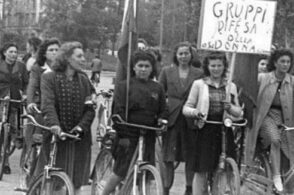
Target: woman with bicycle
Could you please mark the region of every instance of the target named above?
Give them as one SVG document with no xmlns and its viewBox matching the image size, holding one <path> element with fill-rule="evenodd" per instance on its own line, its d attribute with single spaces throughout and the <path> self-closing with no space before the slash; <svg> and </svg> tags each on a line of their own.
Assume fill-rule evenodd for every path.
<svg viewBox="0 0 294 195">
<path fill-rule="evenodd" d="M 39 48 L 36 58 L 36 63 L 32 66 L 28 85 L 27 90 L 27 112 L 33 115 L 39 123 L 43 124 L 43 118 L 40 112 L 41 96 L 40 81 L 41 83 L 41 76 L 44 72 L 52 70 L 50 69 L 55 59 L 60 46 L 59 40 L 53 38 L 51 39 L 47 39 L 43 41 Z M 27 153 L 32 149 L 32 145 L 38 143 L 43 143 L 40 154 L 37 159 L 31 159 L 32 161 L 36 161 L 38 162 L 32 162 L 32 166 L 36 163 L 36 169 L 33 168 L 35 167 L 31 167 L 29 177 L 33 176 L 36 177 L 42 172 L 43 168 L 46 163 L 48 159 L 50 147 L 50 144 L 44 145 L 50 141 L 50 137 L 48 135 L 47 130 L 46 132 L 47 134 L 40 129 L 31 125 L 27 126 L 25 139 L 27 147 Z M 43 138 L 48 141 L 43 142 Z M 29 184 L 29 178 L 28 182 Z"/>
<path fill-rule="evenodd" d="M 191 86 L 194 80 L 199 79 L 203 73 L 200 69 L 192 67 L 193 57 L 193 52 L 190 43 L 186 42 L 181 42 L 175 48 L 173 58 L 173 65 L 168 67 L 164 67 L 159 77 L 159 83 L 162 84 L 167 95 L 169 112 L 168 127 L 168 131 L 163 136 L 163 162 L 164 160 L 163 178 L 165 190 L 165 195 L 168 195 L 173 183 L 174 173 L 174 161 L 185 161 L 186 190 L 185 195 L 188 195 L 192 193 L 192 184 L 194 173 L 192 169 L 191 152 L 192 154 L 194 148 L 193 145 L 195 137 L 195 133 L 188 128 L 185 118 L 182 113 L 182 107 L 188 95 Z"/>
<path fill-rule="evenodd" d="M 288 126 L 293 126 L 293 99 L 294 77 L 288 73 L 290 71 L 293 64 L 293 54 L 287 49 L 274 50 L 271 56 L 267 68 L 269 72 L 267 73 L 259 73 L 258 80 L 259 89 L 257 101 L 257 107 L 255 113 L 255 120 L 253 129 L 249 134 L 247 141 L 247 153 L 250 159 L 253 159 L 257 138 L 259 135 L 261 138 L 261 145 L 265 148 L 270 147 L 270 155 L 269 155 L 274 185 L 278 191 L 283 191 L 283 187 L 280 170 L 281 164 L 281 157 L 285 160 L 288 168 L 294 164 L 294 132 L 286 132 L 282 131 L 281 124 L 284 124 Z M 292 194 L 294 191 L 294 185 L 292 182 Z"/>
<path fill-rule="evenodd" d="M 131 123 L 150 126 L 156 126 L 160 123 L 161 119 L 166 118 L 167 112 L 165 105 L 165 95 L 163 89 L 159 84 L 152 80 L 156 74 L 156 62 L 152 53 L 142 51 L 138 51 L 132 56 L 131 69 L 131 77 L 129 85 L 129 99 L 128 116 L 127 121 Z M 126 175 L 138 142 L 139 132 L 136 128 L 128 128 L 117 125 L 114 127 L 117 132 L 117 139 L 115 143 L 113 155 L 114 155 L 115 161 L 113 172 L 108 180 L 102 193 L 102 195 L 109 195 L 115 188 L 125 177 Z M 114 105 L 113 114 L 118 114 L 126 121 L 126 81 L 121 81 L 116 87 L 114 95 Z M 144 152 L 144 159 L 154 164 L 155 142 L 155 132 L 148 131 L 145 135 L 146 147 L 147 147 Z"/>
<path fill-rule="evenodd" d="M 74 141 L 69 139 L 57 142 L 56 166 L 62 168 L 69 176 L 72 180 L 75 188 L 75 194 L 80 194 L 82 185 L 87 185 L 90 171 L 91 151 L 92 140 L 91 131 L 91 125 L 95 115 L 95 111 L 92 104 L 88 105 L 89 100 L 91 100 L 91 94 L 96 92 L 86 74 L 82 72 L 81 67 L 85 62 L 82 44 L 78 42 L 69 42 L 63 44 L 60 48 L 54 63 L 51 67 L 52 71 L 47 71 L 42 74 L 41 79 L 41 110 L 44 117 L 45 126 L 50 126 L 53 132 L 59 136 L 61 132 L 65 132 L 75 134 L 79 134 L 81 139 L 80 141 Z"/>
<path fill-rule="evenodd" d="M 28 73 L 24 64 L 18 61 L 17 60 L 18 50 L 18 46 L 14 43 L 5 43 L 0 52 L 1 58 L 2 60 L 0 66 L 0 98 L 9 97 L 10 99 L 21 100 L 22 98 L 22 94 L 25 90 L 28 82 Z M 11 125 L 11 138 L 17 148 L 21 148 L 23 139 L 22 137 L 18 137 L 19 133 L 16 132 L 19 130 L 18 124 L 21 111 L 19 104 L 15 103 L 10 103 L 8 115 L 9 121 Z M 8 159 L 4 168 L 4 174 L 10 174 L 11 170 L 9 166 Z"/>
<path fill-rule="evenodd" d="M 243 113 L 239 103 L 236 86 L 234 83 L 228 83 L 226 77 L 228 65 L 226 57 L 224 53 L 216 52 L 212 52 L 204 58 L 203 67 L 205 78 L 194 81 L 187 100 L 183 108 L 183 113 L 186 117 L 199 119 L 196 124 L 197 128 L 195 141 L 196 145 L 193 155 L 195 159 L 194 168 L 195 173 L 193 183 L 193 195 L 208 195 L 208 182 L 213 173 L 216 171 L 221 151 L 222 138 L 220 125 L 211 124 L 205 124 L 205 120 L 222 121 L 225 111 L 234 117 L 240 117 Z M 233 158 L 235 155 L 235 149 L 233 133 L 231 129 L 227 132 L 227 154 Z M 226 95 L 229 91 L 231 98 L 231 102 L 226 101 Z"/>
</svg>

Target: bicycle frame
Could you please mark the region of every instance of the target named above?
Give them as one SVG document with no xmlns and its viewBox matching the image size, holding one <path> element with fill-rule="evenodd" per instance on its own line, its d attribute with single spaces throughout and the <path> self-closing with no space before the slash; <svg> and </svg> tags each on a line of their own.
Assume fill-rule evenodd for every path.
<svg viewBox="0 0 294 195">
<path fill-rule="evenodd" d="M 128 123 L 122 120 L 120 116 L 118 115 L 113 115 L 113 121 L 118 124 L 125 125 L 129 127 L 134 127 L 140 129 L 140 135 L 139 137 L 137 146 L 130 164 L 127 174 L 126 179 L 130 177 L 132 172 L 132 169 L 134 169 L 133 174 L 133 185 L 132 192 L 133 190 L 133 195 L 136 195 L 137 177 L 138 171 L 140 166 L 144 164 L 148 164 L 148 162 L 145 162 L 143 159 L 145 143 L 144 134 L 147 130 L 156 131 L 163 131 L 166 129 L 167 121 L 163 120 L 163 125 L 159 128 L 151 127 L 143 125 L 140 125 Z M 124 190 L 124 188 L 121 189 Z"/>
</svg>

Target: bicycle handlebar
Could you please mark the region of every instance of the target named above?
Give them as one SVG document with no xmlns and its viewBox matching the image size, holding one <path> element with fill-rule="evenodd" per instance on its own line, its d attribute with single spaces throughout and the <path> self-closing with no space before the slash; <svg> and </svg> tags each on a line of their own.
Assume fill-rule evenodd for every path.
<svg viewBox="0 0 294 195">
<path fill-rule="evenodd" d="M 248 121 L 246 120 L 248 119 L 244 119 L 234 122 L 229 118 L 227 118 L 222 121 L 213 121 L 207 120 L 203 122 L 210 124 L 214 124 L 225 125 L 227 127 L 231 127 L 233 126 L 238 127 L 242 127 L 246 126 Z"/>
<path fill-rule="evenodd" d="M 45 130 L 52 132 L 52 129 L 49 127 L 39 124 L 32 115 L 26 114 L 25 114 L 20 117 L 30 119 L 31 122 L 27 123 L 33 125 L 37 127 L 39 127 Z M 75 139 L 76 140 L 80 140 L 79 135 L 75 135 L 63 132 L 61 132 L 59 136 L 61 140 L 65 140 L 67 138 Z"/>
<path fill-rule="evenodd" d="M 282 130 L 286 131 L 290 131 L 294 130 L 294 127 L 290 127 L 283 124 L 279 125 L 285 129 Z"/>
<path fill-rule="evenodd" d="M 0 98 L 0 101 L 3 102 L 9 102 L 22 104 L 26 103 L 26 100 L 19 100 L 7 98 Z"/>
<path fill-rule="evenodd" d="M 156 128 L 157 127 L 152 127 L 144 125 L 135 124 L 133 123 L 129 123 L 123 120 L 120 115 L 116 114 L 112 116 L 112 118 L 113 122 L 119 124 L 119 125 L 123 125 L 131 127 L 133 127 L 145 130 L 160 131 L 165 131 L 168 121 L 166 120 L 162 120 L 162 125 L 160 127 Z"/>
</svg>

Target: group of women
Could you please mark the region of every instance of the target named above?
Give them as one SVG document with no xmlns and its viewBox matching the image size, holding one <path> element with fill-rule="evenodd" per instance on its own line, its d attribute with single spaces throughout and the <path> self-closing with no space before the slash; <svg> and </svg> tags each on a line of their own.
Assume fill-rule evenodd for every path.
<svg viewBox="0 0 294 195">
<path fill-rule="evenodd" d="M 163 146 L 162 150 L 164 165 L 163 172 L 164 194 L 168 195 L 173 183 L 174 173 L 174 161 L 185 161 L 186 188 L 185 195 L 199 195 L 208 194 L 208 184 L 209 178 L 216 170 L 221 150 L 221 129 L 215 124 L 205 124 L 205 120 L 222 121 L 224 112 L 236 118 L 242 117 L 243 111 L 238 98 L 237 86 L 227 80 L 228 61 L 225 54 L 221 52 L 211 52 L 205 56 L 201 68 L 192 67 L 194 50 L 188 42 L 182 42 L 175 47 L 172 65 L 164 67 L 159 74 L 158 82 L 153 81 L 156 75 L 156 60 L 154 54 L 147 51 L 137 51 L 132 58 L 131 69 L 132 77 L 130 83 L 128 116 L 125 116 L 126 110 L 124 97 L 126 93 L 125 80 L 115 87 L 113 114 L 120 114 L 124 118 L 128 117 L 128 121 L 153 126 L 159 123 L 163 119 L 168 119 L 168 129 L 163 135 Z M 69 140 L 58 142 L 58 149 L 56 166 L 63 168 L 72 179 L 76 190 L 76 194 L 81 193 L 81 186 L 87 184 L 90 169 L 91 147 L 91 132 L 90 127 L 95 115 L 94 108 L 85 103 L 95 91 L 86 74 L 80 69 L 85 60 L 82 45 L 77 42 L 70 42 L 62 44 L 56 39 L 48 39 L 41 43 L 35 56 L 35 63 L 30 68 L 30 77 L 25 65 L 17 60 L 18 46 L 12 43 L 5 44 L 1 50 L 0 81 L 0 97 L 9 96 L 13 99 L 21 99 L 20 90 L 27 93 L 27 111 L 35 115 L 38 121 L 52 128 L 53 133 L 59 134 L 63 131 L 68 132 L 80 132 L 82 136 L 81 141 L 73 142 Z M 258 83 L 259 89 L 253 127 L 248 133 L 246 147 L 246 153 L 251 160 L 254 155 L 257 138 L 261 137 L 261 147 L 270 148 L 270 158 L 274 184 L 278 191 L 286 190 L 290 193 L 294 193 L 294 185 L 283 186 L 281 178 L 281 170 L 289 168 L 294 162 L 294 133 L 282 131 L 281 125 L 294 126 L 293 113 L 294 77 L 289 73 L 293 64 L 293 55 L 288 49 L 273 50 L 268 63 L 267 72 L 258 74 Z M 114 172 L 107 183 L 103 194 L 109 194 L 124 177 L 138 138 L 136 131 L 115 126 L 118 132 L 114 153 L 116 159 Z M 51 134 L 36 128 L 29 136 L 33 142 L 42 142 L 42 150 L 32 176 L 37 176 L 48 160 L 50 139 Z M 149 134 L 145 137 L 150 142 L 147 157 L 150 161 L 154 161 L 154 155 L 155 134 Z M 228 133 L 228 155 L 234 158 L 236 154 L 232 128 Z M 9 119 L 13 125 L 20 110 L 12 104 L 10 108 Z M 6 174 L 11 171 L 7 161 Z M 16 126 L 12 132 L 16 131 Z"/>
<path fill-rule="evenodd" d="M 1 50 L 1 55 L 2 59 L 0 67 L 0 96 L 4 97 L 8 96 L 13 99 L 21 99 L 21 91 L 27 94 L 27 111 L 35 116 L 38 121 L 50 127 L 54 133 L 59 134 L 63 131 L 68 132 L 77 132 L 84 137 L 80 141 L 74 142 L 70 140 L 66 140 L 58 143 L 58 150 L 56 160 L 56 166 L 63 168 L 72 179 L 76 190 L 76 194 L 80 194 L 81 190 L 81 186 L 87 184 L 90 170 L 91 140 L 91 134 L 90 127 L 94 117 L 95 113 L 93 106 L 84 103 L 91 98 L 94 89 L 86 74 L 82 71 L 81 66 L 85 61 L 82 45 L 78 42 L 68 42 L 61 45 L 57 39 L 49 39 L 43 41 L 39 47 L 34 64 L 30 69 L 30 76 L 27 70 L 25 64 L 17 60 L 18 52 L 18 48 L 16 44 L 12 43 L 8 43 L 3 46 Z M 32 179 L 42 171 L 49 158 L 49 147 L 52 134 L 43 131 L 38 128 L 31 132 L 29 127 L 25 134 L 26 144 L 33 144 L 33 142 L 41 142 L 43 146 L 34 172 L 31 173 Z M 9 119 L 11 124 L 15 124 L 15 120 L 19 117 L 20 107 L 14 108 L 11 103 L 9 114 Z M 7 161 L 5 173 L 10 174 L 11 170 Z M 13 139 L 14 131 L 19 130 L 16 126 L 11 133 Z M 39 108 L 42 111 L 40 116 Z M 12 140 L 16 142 L 17 138 Z"/>
</svg>

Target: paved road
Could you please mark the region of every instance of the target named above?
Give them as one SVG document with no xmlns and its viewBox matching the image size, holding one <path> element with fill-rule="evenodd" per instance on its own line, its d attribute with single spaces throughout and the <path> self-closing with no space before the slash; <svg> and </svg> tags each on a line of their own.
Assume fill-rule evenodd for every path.
<svg viewBox="0 0 294 195">
<path fill-rule="evenodd" d="M 19 166 L 20 152 L 21 151 L 17 150 L 12 155 L 10 159 L 10 165 L 12 169 L 12 174 L 10 175 L 4 175 L 2 181 L 0 181 L 0 194 L 3 195 L 21 195 L 25 193 L 23 193 L 14 191 L 14 188 L 20 185 L 20 180 L 21 176 Z M 175 183 L 173 188 L 171 190 L 171 195 L 179 195 L 184 194 L 185 185 L 183 168 L 183 164 L 180 164 L 180 165 L 176 171 Z M 97 90 L 113 88 L 112 79 L 115 75 L 111 72 L 102 72 L 101 82 Z M 97 156 L 98 151 L 98 147 L 95 141 L 95 137 L 93 135 L 93 141 L 92 154 L 93 158 L 92 161 L 94 161 L 96 156 Z M 84 186 L 83 189 L 84 195 L 90 195 L 90 186 Z M 95 135 L 94 128 L 96 122 L 94 121 L 92 128 L 93 134 L 94 135 Z M 94 162 L 92 162 L 93 166 Z"/>
</svg>

